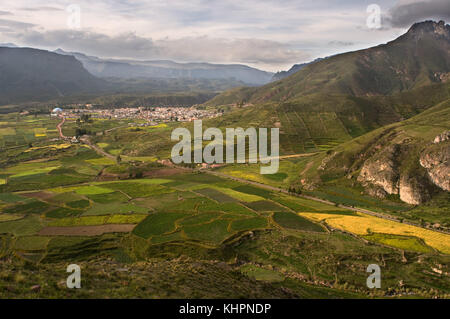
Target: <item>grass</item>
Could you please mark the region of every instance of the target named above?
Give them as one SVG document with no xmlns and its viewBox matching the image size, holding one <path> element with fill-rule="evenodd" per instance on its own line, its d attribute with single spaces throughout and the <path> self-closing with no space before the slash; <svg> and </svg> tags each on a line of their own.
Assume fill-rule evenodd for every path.
<svg viewBox="0 0 450 319">
<path fill-rule="evenodd" d="M 47 135 L 47 129 L 45 128 L 35 128 L 34 131 L 35 137 L 46 137 Z"/>
<path fill-rule="evenodd" d="M 128 195 L 129 197 L 134 198 L 147 197 L 153 195 L 158 195 L 173 192 L 174 190 L 149 182 L 144 183 L 128 182 L 113 182 L 115 183 L 100 184 L 103 186 L 118 191 L 120 191 Z"/>
<path fill-rule="evenodd" d="M 187 215 L 184 213 L 156 213 L 150 215 L 139 224 L 133 231 L 134 234 L 143 238 L 148 238 L 154 235 L 161 235 L 175 230 L 175 222 L 180 219 Z"/>
<path fill-rule="evenodd" d="M 41 201 L 35 200 L 30 200 L 23 203 L 19 203 L 14 206 L 10 206 L 6 208 L 2 209 L 4 213 L 13 214 L 41 214 L 47 211 L 53 207 L 46 203 Z"/>
<path fill-rule="evenodd" d="M 84 216 L 76 218 L 64 218 L 52 221 L 47 225 L 50 226 L 89 226 L 109 224 L 137 224 L 147 217 L 147 215 L 143 215 L 131 214 L 126 215 L 116 214 L 117 215 L 97 216 Z"/>
<path fill-rule="evenodd" d="M 14 203 L 24 201 L 28 199 L 26 198 L 16 194 L 8 193 L 0 193 L 0 201 L 2 201 L 8 203 Z"/>
<path fill-rule="evenodd" d="M 116 203 L 98 204 L 96 203 L 89 209 L 83 213 L 83 216 L 107 215 L 120 214 L 136 213 L 141 214 L 148 212 L 148 208 L 129 203 Z"/>
<path fill-rule="evenodd" d="M 90 207 L 90 202 L 87 200 L 82 199 L 82 200 L 75 201 L 69 202 L 66 205 L 72 208 L 81 209 L 82 209 Z"/>
<path fill-rule="evenodd" d="M 108 188 L 96 186 L 83 186 L 78 188 L 74 191 L 78 194 L 83 195 L 94 195 L 105 194 L 114 192 L 114 191 Z"/>
<path fill-rule="evenodd" d="M 10 127 L 5 127 L 7 128 L 0 128 L 0 136 L 9 135 L 16 135 L 16 130 L 14 128 Z"/>
<path fill-rule="evenodd" d="M 197 189 L 196 192 L 197 193 L 201 194 L 210 198 L 220 203 L 230 203 L 237 202 L 237 200 L 236 199 L 221 192 L 216 189 L 210 188 L 204 188 L 200 189 Z"/>
<path fill-rule="evenodd" d="M 104 166 L 113 165 L 117 164 L 115 163 L 117 162 L 109 158 L 104 157 L 100 157 L 102 158 L 89 159 L 85 161 L 87 162 L 94 165 L 99 165 Z"/>
<path fill-rule="evenodd" d="M 117 203 L 124 202 L 128 201 L 128 197 L 124 194 L 122 192 L 114 191 L 112 191 L 114 192 L 101 194 L 87 195 L 87 197 L 96 203 L 102 204 Z"/>
<path fill-rule="evenodd" d="M 227 195 L 239 201 L 250 203 L 259 201 L 264 200 L 264 198 L 260 196 L 250 194 L 237 191 L 233 189 L 221 187 L 213 186 L 214 188 Z"/>
<path fill-rule="evenodd" d="M 327 204 L 312 200 L 298 197 L 284 195 L 280 195 L 275 197 L 271 198 L 272 200 L 280 203 L 285 206 L 290 208 L 293 210 L 298 212 L 303 211 L 341 211 L 339 210 L 345 211 L 344 209 L 336 207 L 337 206 Z"/>
<path fill-rule="evenodd" d="M 14 249 L 19 250 L 24 250 L 28 251 L 37 250 L 45 250 L 50 240 L 50 238 L 48 237 L 36 236 L 22 236 L 17 239 L 14 244 Z"/>
<path fill-rule="evenodd" d="M 229 221 L 223 220 L 216 220 L 209 223 L 198 225 L 191 226 L 187 226 L 183 228 L 184 232 L 189 239 L 210 243 L 214 244 L 218 244 L 225 240 L 232 234 L 228 232 Z"/>
<path fill-rule="evenodd" d="M 284 228 L 291 229 L 306 231 L 320 232 L 324 232 L 326 230 L 318 224 L 312 222 L 305 218 L 299 216 L 293 213 L 287 212 L 275 212 L 273 215 L 273 220 L 279 225 Z"/>
<path fill-rule="evenodd" d="M 64 143 L 62 144 L 56 144 L 48 145 L 40 147 L 32 147 L 26 150 L 25 152 L 29 152 L 39 150 L 58 150 L 70 148 L 73 145 Z"/>
<path fill-rule="evenodd" d="M 248 264 L 240 267 L 240 271 L 247 276 L 253 278 L 258 281 L 271 282 L 281 282 L 284 280 L 284 276 L 281 274 L 273 270 L 265 269 L 254 265 Z"/>
<path fill-rule="evenodd" d="M 259 196 L 265 198 L 270 198 L 274 195 L 270 191 L 260 188 L 249 185 L 241 185 L 237 187 L 232 188 L 235 190 L 240 192 Z"/>
<path fill-rule="evenodd" d="M 79 216 L 82 212 L 79 210 L 71 209 L 63 207 L 59 207 L 46 213 L 45 216 L 48 218 L 63 218 L 68 217 Z"/>
<path fill-rule="evenodd" d="M 202 213 L 185 218 L 177 223 L 180 225 L 183 226 L 197 225 L 207 223 L 221 216 L 222 214 L 218 212 L 209 212 L 205 213 Z"/>
<path fill-rule="evenodd" d="M 14 214 L 1 214 L 0 212 L 0 222 L 10 221 L 19 220 L 17 219 L 21 219 L 25 216 L 22 215 Z"/>
<path fill-rule="evenodd" d="M 31 170 L 21 172 L 10 176 L 11 179 L 23 177 L 32 175 L 36 175 L 50 172 L 51 171 L 59 168 L 59 166 L 53 166 L 55 167 L 49 166 L 51 167 L 39 168 L 35 168 Z"/>
<path fill-rule="evenodd" d="M 263 229 L 268 227 L 268 222 L 266 218 L 262 217 L 252 217 L 254 218 L 241 219 L 232 221 L 230 229 L 233 231 L 242 231 L 246 230 Z"/>
<path fill-rule="evenodd" d="M 185 241 L 186 239 L 183 235 L 183 233 L 181 232 L 175 232 L 170 234 L 157 236 L 153 236 L 150 241 L 151 244 L 155 244 L 155 245 L 159 244 L 163 244 L 175 241 Z"/>
<path fill-rule="evenodd" d="M 376 242 L 386 245 L 399 248 L 408 251 L 423 253 L 429 253 L 434 251 L 430 246 L 425 245 L 423 241 L 416 237 L 402 236 L 387 234 L 374 233 L 374 234 L 367 235 L 363 236 L 365 239 Z"/>
<path fill-rule="evenodd" d="M 260 200 L 262 201 L 258 201 L 244 204 L 248 207 L 256 211 L 261 212 L 279 211 L 283 211 L 287 210 L 283 207 L 271 201 L 265 200 Z"/>
<path fill-rule="evenodd" d="M 41 218 L 37 216 L 28 216 L 28 217 L 21 219 L 13 221 L 9 221 L 0 223 L 0 233 L 7 233 L 12 234 L 16 236 L 22 236 L 33 235 L 37 233 L 43 227 Z"/>
</svg>

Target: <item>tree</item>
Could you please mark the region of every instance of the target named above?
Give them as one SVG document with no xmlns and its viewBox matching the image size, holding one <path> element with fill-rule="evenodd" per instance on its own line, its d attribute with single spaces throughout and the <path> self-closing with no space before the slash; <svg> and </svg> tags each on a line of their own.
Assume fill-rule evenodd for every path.
<svg viewBox="0 0 450 319">
<path fill-rule="evenodd" d="M 78 120 L 77 118 L 77 124 L 86 123 L 92 123 L 93 121 L 90 114 L 82 114 Z"/>
<path fill-rule="evenodd" d="M 87 135 L 89 133 L 85 130 L 87 129 L 81 128 L 76 128 L 75 133 L 75 135 L 77 138 L 83 135 Z"/>
<path fill-rule="evenodd" d="M 120 155 L 117 155 L 116 160 L 117 164 L 120 164 L 122 160 Z"/>
</svg>

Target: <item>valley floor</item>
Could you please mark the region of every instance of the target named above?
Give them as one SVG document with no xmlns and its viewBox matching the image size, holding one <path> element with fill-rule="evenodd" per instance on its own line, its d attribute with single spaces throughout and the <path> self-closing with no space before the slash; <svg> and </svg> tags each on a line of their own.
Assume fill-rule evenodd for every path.
<svg viewBox="0 0 450 319">
<path fill-rule="evenodd" d="M 450 297 L 450 235 L 382 218 L 378 212 L 362 214 L 359 209 L 303 195 L 295 196 L 278 186 L 265 185 L 214 171 L 201 172 L 160 165 L 154 157 L 124 156 L 119 163 L 107 143 L 84 139 L 80 145 L 54 140 L 34 141 L 32 148 L 28 145 L 12 148 L 0 155 L 3 183 L 0 187 L 0 297 L 51 298 L 55 297 L 74 298 L 109 297 L 132 298 L 343 298 L 368 297 Z M 65 267 L 74 262 L 82 267 L 83 289 L 74 292 L 64 287 Z M 366 286 L 368 264 L 379 264 L 383 272 L 382 289 L 373 291 Z"/>
</svg>

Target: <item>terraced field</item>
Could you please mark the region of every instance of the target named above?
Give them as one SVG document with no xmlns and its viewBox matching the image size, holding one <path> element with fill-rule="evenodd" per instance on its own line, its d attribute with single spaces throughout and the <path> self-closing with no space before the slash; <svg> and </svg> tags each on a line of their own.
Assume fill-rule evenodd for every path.
<svg viewBox="0 0 450 319">
<path fill-rule="evenodd" d="M 374 242 L 412 251 L 431 251 L 430 247 L 444 253 L 450 254 L 447 235 L 362 214 L 350 212 L 325 204 L 305 199 L 275 193 L 254 186 L 246 185 L 205 174 L 191 173 L 151 179 L 144 179 L 104 182 L 91 182 L 80 185 L 61 186 L 44 190 L 1 194 L 0 198 L 3 208 L 0 217 L 0 231 L 15 236 L 22 243 L 22 236 L 96 236 L 109 232 L 130 232 L 152 244 L 176 242 L 189 242 L 213 248 L 232 238 L 240 237 L 249 231 L 278 228 L 298 231 L 323 232 L 327 230 L 319 224 L 324 222 L 330 227 L 353 233 Z M 25 165 L 20 169 L 12 167 L 8 172 L 17 174 L 28 172 L 31 168 Z M 384 234 L 395 237 L 381 238 L 378 234 Z M 34 167 L 40 167 L 37 162 Z M 407 236 L 400 238 L 394 236 Z"/>
<path fill-rule="evenodd" d="M 310 213 L 303 212 L 298 214 L 314 221 L 324 221 L 333 228 L 339 229 L 359 235 L 384 234 L 388 235 L 386 240 L 382 240 L 383 243 L 405 249 L 405 244 L 399 240 L 389 240 L 389 235 L 394 235 L 405 236 L 422 240 L 425 244 L 445 254 L 450 254 L 450 235 L 429 230 L 376 217 L 360 213 L 353 215 L 344 214 Z M 381 241 L 377 237 L 366 236 L 366 238 Z M 414 246 L 410 248 L 414 251 Z M 410 244 L 416 242 L 410 242 Z"/>
<path fill-rule="evenodd" d="M 390 222 L 323 203 L 192 170 L 163 167 L 148 153 L 121 156 L 125 159 L 120 163 L 101 156 L 85 145 L 41 139 L 31 145 L 16 146 L 0 154 L 0 258 L 32 262 L 35 266 L 105 258 L 126 265 L 149 259 L 178 260 L 182 256 L 192 261 L 219 260 L 232 267 L 233 273 L 269 284 L 274 283 L 303 296 L 341 296 L 347 292 L 342 283 L 351 283 L 351 294 L 366 288 L 355 274 L 355 268 L 365 276 L 364 264 L 386 260 L 393 273 L 390 284 L 395 286 L 405 273 L 420 272 L 423 276 L 407 278 L 414 289 L 422 285 L 441 291 L 450 291 L 450 286 L 425 272 L 439 265 L 445 264 L 450 252 L 446 235 L 399 223 Z M 302 157 L 282 159 L 279 173 L 269 177 L 259 175 L 259 165 L 232 165 L 220 168 L 219 172 L 284 188 L 288 187 L 298 172 L 308 168 L 308 160 Z M 311 150 L 324 150 L 346 137 L 339 121 L 333 127 L 329 122 L 335 121 L 334 114 L 307 114 L 288 114 L 301 118 L 312 116 L 323 124 L 314 128 L 306 126 L 291 128 L 310 134 Z M 118 135 L 116 141 L 112 132 L 106 141 L 92 141 L 108 152 L 120 150 L 117 155 L 127 151 Z M 361 203 L 367 200 L 343 188 L 332 188 L 335 196 Z M 156 137 L 169 127 L 161 127 L 139 133 L 124 127 L 125 134 L 136 134 L 142 137 L 152 134 Z M 310 283 L 325 282 L 328 292 L 305 289 L 305 280 Z M 336 140 L 324 140 L 323 135 L 331 130 Z M 310 146 L 303 144 L 292 151 L 304 151 Z M 419 255 L 427 261 L 419 265 L 414 261 Z M 100 128 L 103 123 L 92 123 L 97 132 Z M 47 138 L 52 135 L 51 127 L 46 130 Z M 403 258 L 414 260 L 405 265 Z M 385 208 L 403 208 L 393 205 Z M 10 134 L 11 130 L 1 131 Z"/>
</svg>

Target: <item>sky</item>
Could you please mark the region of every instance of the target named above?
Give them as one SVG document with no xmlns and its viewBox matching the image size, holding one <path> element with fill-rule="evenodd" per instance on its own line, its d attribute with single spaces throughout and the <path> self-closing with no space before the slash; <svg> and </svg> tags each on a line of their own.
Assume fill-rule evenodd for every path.
<svg viewBox="0 0 450 319">
<path fill-rule="evenodd" d="M 450 0 L 249 0 L 53 0 L 0 0 L 0 44 L 12 43 L 16 45 L 52 50 L 60 49 L 106 58 L 149 60 L 173 60 L 179 62 L 239 63 L 274 72 L 288 69 L 294 64 L 312 61 L 316 58 L 369 47 L 390 41 L 407 31 L 413 23 L 429 19 L 450 21 Z"/>
</svg>

